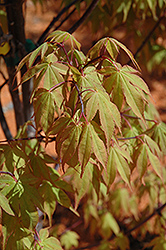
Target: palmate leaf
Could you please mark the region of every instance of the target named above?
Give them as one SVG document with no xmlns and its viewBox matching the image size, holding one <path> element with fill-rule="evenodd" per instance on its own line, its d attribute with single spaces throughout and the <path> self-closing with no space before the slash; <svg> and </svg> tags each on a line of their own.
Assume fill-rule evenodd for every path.
<svg viewBox="0 0 166 250">
<path fill-rule="evenodd" d="M 90 122 L 88 125 L 89 127 L 90 135 L 92 142 L 92 151 L 97 159 L 102 165 L 104 168 L 105 169 L 106 169 L 107 159 L 108 156 L 107 155 L 106 147 L 105 147 L 104 143 L 99 137 L 95 130 L 94 125 L 95 127 L 95 123 L 93 123 L 93 126 Z"/>
<path fill-rule="evenodd" d="M 39 248 L 37 246 L 37 250 L 42 248 L 44 250 L 50 250 L 54 249 L 58 250 L 62 250 L 62 248 L 59 241 L 54 237 L 53 236 L 49 237 L 49 232 L 47 228 L 43 229 L 42 228 L 39 232 L 40 243 Z"/>
<path fill-rule="evenodd" d="M 59 156 L 63 164 L 66 163 L 67 163 L 67 161 L 71 159 L 71 158 L 74 154 L 76 150 L 78 145 L 81 132 L 81 125 L 78 124 L 78 125 L 73 122 L 72 122 L 63 130 L 58 134 L 56 142 L 56 149 Z"/>
<path fill-rule="evenodd" d="M 71 66 L 70 65 L 71 71 L 73 75 L 74 80 L 76 81 L 78 86 L 80 90 L 85 91 L 83 90 L 93 89 L 91 90 L 96 89 L 103 90 L 103 88 L 101 84 L 101 79 L 100 81 L 99 75 L 94 66 L 90 66 L 86 67 L 82 73 L 81 75 L 80 71 L 75 67 Z"/>
<path fill-rule="evenodd" d="M 111 236 L 112 232 L 114 232 L 116 236 L 118 234 L 120 230 L 118 224 L 111 213 L 110 212 L 106 212 L 103 216 L 102 214 L 101 223 L 101 233 L 104 238 L 107 239 Z"/>
<path fill-rule="evenodd" d="M 62 235 L 60 239 L 60 243 L 61 241 L 62 246 L 64 246 L 66 250 L 68 250 L 72 248 L 73 247 L 77 248 L 79 243 L 78 240 L 80 237 L 76 232 L 72 231 L 67 231 L 63 234 Z"/>
<path fill-rule="evenodd" d="M 141 144 L 140 146 L 135 153 L 135 158 L 136 164 L 139 174 L 140 178 L 142 178 L 145 173 L 147 169 L 148 163 L 148 159 L 150 163 L 154 170 L 161 179 L 162 179 L 162 170 L 160 161 L 158 155 L 157 157 L 158 151 L 157 153 L 155 149 L 154 151 L 154 144 L 156 149 L 157 145 L 154 141 L 150 144 L 153 146 L 150 146 L 146 141 L 146 137 L 145 139 L 145 143 Z M 151 139 L 150 142 L 152 141 Z"/>
<path fill-rule="evenodd" d="M 87 55 L 87 58 L 93 59 L 98 57 L 104 53 L 102 52 L 106 49 L 110 57 L 115 61 L 116 58 L 119 52 L 119 48 L 121 48 L 129 57 L 135 66 L 139 68 L 139 67 L 131 52 L 127 49 L 127 47 L 115 39 L 113 38 L 106 37 L 98 41 L 89 51 Z"/>
<path fill-rule="evenodd" d="M 4 211 L 10 215 L 14 216 L 15 215 L 9 204 L 9 202 L 7 198 L 0 192 L 0 206 Z"/>
<path fill-rule="evenodd" d="M 55 100 L 52 92 L 49 91 L 43 88 L 40 88 L 35 92 L 33 104 L 34 105 L 35 119 L 36 125 L 38 128 L 40 125 L 45 133 L 50 127 L 53 123 L 54 119 L 55 105 Z"/>
<path fill-rule="evenodd" d="M 165 123 L 162 122 L 158 124 L 153 127 L 152 136 L 152 138 L 157 144 L 160 148 L 160 149 L 166 156 L 166 127 Z"/>
<path fill-rule="evenodd" d="M 66 125 L 69 125 L 72 121 L 71 117 L 65 116 L 66 117 L 61 117 L 54 122 L 52 126 L 51 125 L 49 132 L 48 130 L 48 135 L 55 135 L 59 133 L 64 129 L 66 129 L 64 128 L 68 126 Z"/>
<path fill-rule="evenodd" d="M 114 123 L 116 124 L 120 131 L 121 123 L 121 119 L 120 114 L 116 106 L 110 101 L 109 97 L 106 92 L 100 91 L 94 91 L 88 101 L 86 105 L 86 109 L 87 119 L 89 121 L 93 119 L 96 114 L 97 110 L 99 111 L 99 115 L 101 124 L 105 134 L 107 141 L 107 145 L 109 146 L 110 141 L 112 137 L 114 129 Z"/>
<path fill-rule="evenodd" d="M 93 59 L 98 57 L 102 54 L 102 50 L 106 47 L 109 54 L 113 60 L 115 60 L 117 56 L 119 51 L 118 52 L 118 47 L 115 42 L 112 42 L 112 39 L 107 37 L 108 38 L 104 38 L 100 40 L 89 50 L 87 54 L 87 58 Z"/>
<path fill-rule="evenodd" d="M 44 202 L 43 206 L 44 208 L 45 213 L 48 215 L 50 225 L 52 225 L 52 216 L 55 210 L 56 206 L 56 197 L 52 189 L 52 184 L 50 182 L 46 181 L 44 181 L 40 187 L 39 191 L 42 198 L 43 198 Z"/>
<path fill-rule="evenodd" d="M 81 172 L 81 167 L 82 166 L 78 165 L 74 168 L 68 168 L 65 174 L 65 176 L 70 176 L 73 187 L 75 194 L 75 208 L 76 210 L 78 206 L 80 201 L 84 196 L 87 192 L 89 187 L 89 185 L 91 178 L 91 171 L 92 165 L 89 161 L 86 167 L 82 176 L 82 178 L 80 178 Z"/>
<path fill-rule="evenodd" d="M 115 144 L 112 146 L 110 148 L 110 153 L 108 159 L 107 168 L 107 172 L 104 177 L 107 184 L 108 184 L 108 189 L 115 179 L 116 171 L 118 171 L 123 180 L 130 186 L 130 169 L 128 163 L 132 161 L 127 151 L 124 150 L 120 148 Z M 108 176 L 107 174 L 108 172 Z"/>
<path fill-rule="evenodd" d="M 59 43 L 63 43 L 68 40 L 70 40 L 72 50 L 73 48 L 74 50 L 75 45 L 80 51 L 81 46 L 79 42 L 69 33 L 64 31 L 58 30 L 57 30 L 53 32 L 47 37 L 47 41 L 48 39 L 52 42 L 56 44 L 56 43 L 58 44 Z"/>
<path fill-rule="evenodd" d="M 136 74 L 137 71 L 128 66 L 122 66 L 124 67 L 118 66 L 117 70 L 116 68 L 111 66 L 107 66 L 100 70 L 99 72 L 107 76 L 111 76 L 107 78 L 105 84 L 104 82 L 104 86 L 109 92 L 115 87 L 113 86 L 119 85 L 116 88 L 120 89 L 120 93 L 124 92 L 123 93 L 123 94 L 126 99 L 127 104 L 129 105 L 135 114 L 143 120 L 144 120 L 143 116 L 144 110 L 144 102 L 148 102 L 145 97 L 144 93 L 150 95 L 149 89 L 148 88 L 144 81 L 137 75 Z M 109 86 L 109 78 L 110 79 L 111 89 Z M 115 96 L 118 93 L 114 92 Z M 120 102 L 120 108 L 122 104 Z"/>
<path fill-rule="evenodd" d="M 137 153 L 138 156 L 136 157 L 138 157 L 136 163 L 137 168 L 140 178 L 141 179 L 145 173 L 147 169 L 148 161 L 147 153 L 146 149 L 147 145 L 146 144 L 142 144 L 139 149 Z"/>
<path fill-rule="evenodd" d="M 89 161 L 91 155 L 92 149 L 92 139 L 90 135 L 89 126 L 86 124 L 85 124 L 82 129 L 82 131 L 79 144 L 78 149 L 78 157 L 80 164 L 82 168 L 82 171 L 81 171 L 83 174 L 84 170 L 85 167 Z"/>
<path fill-rule="evenodd" d="M 9 171 L 13 173 L 14 169 L 14 167 L 19 168 L 24 166 L 26 161 L 28 158 L 27 156 L 22 150 L 15 142 L 11 142 L 11 143 L 7 145 L 8 144 L 2 144 L 1 147 L 0 155 L 1 159 L 1 164 L 3 164 L 3 169 L 5 168 Z"/>
</svg>

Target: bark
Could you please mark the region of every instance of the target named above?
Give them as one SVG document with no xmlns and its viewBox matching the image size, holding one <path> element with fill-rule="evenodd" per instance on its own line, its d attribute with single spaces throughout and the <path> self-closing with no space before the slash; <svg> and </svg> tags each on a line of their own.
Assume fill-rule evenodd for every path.
<svg viewBox="0 0 166 250">
<path fill-rule="evenodd" d="M 26 54 L 25 46 L 26 38 L 25 39 L 24 21 L 23 10 L 22 5 L 24 1 L 22 0 L 16 0 L 14 1 L 7 1 L 7 8 L 6 6 L 8 21 L 8 25 L 9 31 L 13 36 L 13 40 L 12 42 L 13 46 L 11 49 L 10 55 L 9 62 L 12 66 L 8 67 L 9 79 L 10 79 L 9 84 L 9 88 L 12 98 L 14 106 L 16 120 L 17 128 L 25 122 L 29 120 L 30 120 L 32 113 L 32 106 L 29 101 L 31 93 L 31 86 L 30 81 L 25 82 L 22 87 L 23 99 L 23 106 L 22 104 L 19 97 L 19 93 L 17 90 L 13 91 L 14 88 L 17 87 L 17 80 L 15 79 L 13 83 L 13 81 L 15 74 L 15 66 L 13 62 L 14 62 L 16 54 L 16 51 L 20 61 Z M 26 72 L 26 67 L 24 67 L 21 72 L 21 76 L 22 75 Z"/>
</svg>

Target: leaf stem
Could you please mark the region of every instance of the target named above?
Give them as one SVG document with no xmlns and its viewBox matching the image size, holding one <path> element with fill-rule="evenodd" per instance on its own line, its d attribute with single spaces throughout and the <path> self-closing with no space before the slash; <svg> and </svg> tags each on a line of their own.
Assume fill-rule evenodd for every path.
<svg viewBox="0 0 166 250">
<path fill-rule="evenodd" d="M 67 81 L 62 81 L 64 82 L 61 82 L 55 85 L 49 89 L 49 92 L 51 92 L 58 87 L 66 82 Z"/>
<path fill-rule="evenodd" d="M 75 86 L 78 93 L 78 95 L 81 105 L 81 111 L 80 120 L 82 116 L 83 116 L 87 124 L 88 124 L 88 122 L 84 112 L 84 106 L 83 101 L 81 95 L 81 93 L 76 83 L 73 81 Z"/>
<path fill-rule="evenodd" d="M 5 174 L 10 175 L 17 183 L 17 180 L 14 174 L 10 172 L 6 171 L 0 171 L 0 174 Z"/>
<path fill-rule="evenodd" d="M 129 118 L 138 119 L 142 119 L 139 117 L 133 116 L 122 113 L 120 114 L 123 116 L 125 116 Z M 145 118 L 146 121 L 153 122 L 156 124 L 158 123 L 156 120 L 148 119 Z"/>
</svg>

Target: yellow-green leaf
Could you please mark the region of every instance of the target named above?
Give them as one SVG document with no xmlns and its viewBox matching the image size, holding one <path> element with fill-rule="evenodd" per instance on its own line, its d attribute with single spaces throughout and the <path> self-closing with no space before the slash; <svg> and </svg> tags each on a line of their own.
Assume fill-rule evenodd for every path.
<svg viewBox="0 0 166 250">
<path fill-rule="evenodd" d="M 99 137 L 94 128 L 92 124 L 89 124 L 89 128 L 90 134 L 92 140 L 92 144 L 93 152 L 95 155 L 97 159 L 102 165 L 106 170 L 107 159 L 107 155 L 106 148 L 103 142 Z"/>
<path fill-rule="evenodd" d="M 9 204 L 9 202 L 7 198 L 0 192 L 0 206 L 4 211 L 10 215 L 14 216 L 15 215 Z"/>
<path fill-rule="evenodd" d="M 92 149 L 92 140 L 90 135 L 89 126 L 88 124 L 85 124 L 83 127 L 81 136 L 79 145 L 78 150 L 78 158 L 80 163 L 82 167 L 82 173 L 90 158 Z"/>
</svg>

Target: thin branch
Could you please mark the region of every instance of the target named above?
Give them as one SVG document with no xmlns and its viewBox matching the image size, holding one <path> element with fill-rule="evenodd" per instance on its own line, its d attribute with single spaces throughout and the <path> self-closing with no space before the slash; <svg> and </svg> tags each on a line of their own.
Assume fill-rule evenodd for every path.
<svg viewBox="0 0 166 250">
<path fill-rule="evenodd" d="M 164 204 L 156 209 L 154 209 L 154 212 L 148 216 L 143 220 L 138 223 L 137 225 L 130 229 L 125 232 L 124 231 L 124 235 L 127 235 L 125 236 L 129 235 L 138 228 L 142 226 L 153 217 L 158 214 L 159 215 L 161 216 L 161 211 L 166 207 L 166 203 L 164 203 Z M 100 242 L 95 243 L 85 247 L 77 248 L 76 249 L 76 250 L 80 250 L 89 249 L 93 247 L 98 246 L 101 244 L 101 240 Z M 111 241 L 117 236 L 113 234 L 109 240 L 110 241 Z"/>
<path fill-rule="evenodd" d="M 22 142 L 20 141 L 26 141 L 36 139 L 40 141 L 41 142 L 45 142 L 49 143 L 55 141 L 56 139 L 56 137 L 48 137 L 46 140 L 46 137 L 41 135 L 39 136 L 26 137 L 22 138 L 14 138 L 7 140 L 9 139 L 4 140 L 0 140 L 0 143 L 18 142 L 18 141 Z"/>
<path fill-rule="evenodd" d="M 68 20 L 71 15 L 75 12 L 76 8 L 74 8 L 61 22 L 54 30 L 58 30 L 66 20 Z"/>
<path fill-rule="evenodd" d="M 57 22 L 62 15 L 67 11 L 68 11 L 69 8 L 77 2 L 81 0 L 75 0 L 73 1 L 62 9 L 56 17 L 54 17 L 48 26 L 45 30 L 40 37 L 37 42 L 37 45 L 41 45 L 45 39 L 49 32 L 52 27 L 54 26 L 55 22 Z"/>
<path fill-rule="evenodd" d="M 142 118 L 138 117 L 129 115 L 122 113 L 121 112 L 121 116 L 125 116 L 129 118 L 135 119 L 139 119 L 139 120 Z M 153 122 L 156 124 L 158 123 L 156 120 L 148 119 L 145 118 L 146 121 Z"/>
<path fill-rule="evenodd" d="M 153 217 L 157 214 L 160 215 L 161 215 L 161 211 L 166 207 L 166 203 L 164 203 L 164 204 L 156 209 L 154 209 L 153 213 L 140 222 L 135 226 L 129 230 L 128 229 L 125 233 L 125 235 L 128 235 L 135 230 L 140 227 Z"/>
<path fill-rule="evenodd" d="M 85 12 L 81 18 L 67 31 L 71 34 L 85 21 L 90 15 L 96 6 L 98 4 L 99 0 L 92 0 L 91 4 L 90 5 Z"/>
<path fill-rule="evenodd" d="M 4 113 L 2 107 L 1 100 L 0 102 L 0 122 L 4 133 L 7 140 L 7 141 L 12 139 L 13 138 L 7 123 L 6 120 L 5 115 L 4 117 Z"/>
<path fill-rule="evenodd" d="M 161 16 L 157 22 L 152 29 L 147 35 L 140 46 L 134 54 L 135 55 L 133 55 L 135 59 L 138 54 L 143 48 L 150 38 L 156 29 L 164 18 L 166 14 L 166 10 L 165 9 L 163 15 L 161 15 Z M 129 60 L 127 64 L 130 64 L 131 62 L 131 60 Z"/>
</svg>

